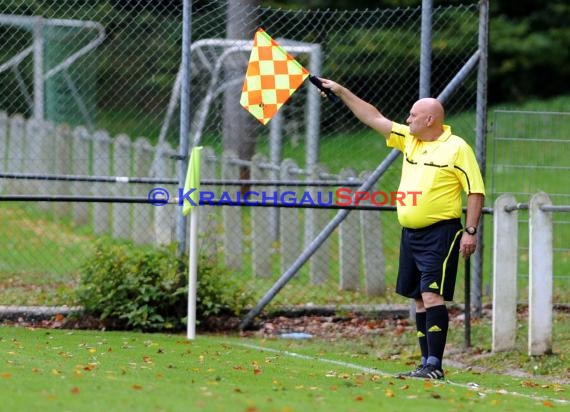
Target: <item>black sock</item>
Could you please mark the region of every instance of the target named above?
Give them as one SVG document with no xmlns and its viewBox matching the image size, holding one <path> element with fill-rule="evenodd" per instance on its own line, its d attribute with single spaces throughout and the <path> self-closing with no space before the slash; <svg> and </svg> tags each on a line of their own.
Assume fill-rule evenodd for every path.
<svg viewBox="0 0 570 412">
<path fill-rule="evenodd" d="M 445 305 L 441 305 L 432 307 L 426 309 L 426 320 L 428 351 L 428 357 L 427 362 L 441 369 L 442 367 L 442 359 L 446 343 L 449 321 L 449 317 L 447 309 Z"/>
<path fill-rule="evenodd" d="M 426 320 L 426 312 L 416 312 L 416 323 L 417 335 L 420 348 L 421 352 L 421 364 L 425 366 L 428 356 L 428 349 Z"/>
</svg>

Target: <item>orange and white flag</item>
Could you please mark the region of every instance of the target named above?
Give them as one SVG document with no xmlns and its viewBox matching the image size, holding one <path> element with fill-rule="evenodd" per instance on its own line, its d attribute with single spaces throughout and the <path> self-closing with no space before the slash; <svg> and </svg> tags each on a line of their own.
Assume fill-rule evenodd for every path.
<svg viewBox="0 0 570 412">
<path fill-rule="evenodd" d="M 240 100 L 240 104 L 265 126 L 281 107 L 300 86 L 310 73 L 261 28 L 256 32 L 243 86 Z"/>
</svg>

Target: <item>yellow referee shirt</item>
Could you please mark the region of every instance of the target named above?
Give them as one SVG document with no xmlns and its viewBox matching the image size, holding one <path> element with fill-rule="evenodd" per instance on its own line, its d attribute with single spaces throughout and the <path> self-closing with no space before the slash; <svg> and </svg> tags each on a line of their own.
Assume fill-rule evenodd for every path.
<svg viewBox="0 0 570 412">
<path fill-rule="evenodd" d="M 485 194 L 482 176 L 472 149 L 463 139 L 452 134 L 449 126 L 445 125 L 443 134 L 435 141 L 422 141 L 411 134 L 408 126 L 393 122 L 391 133 L 387 140 L 387 146 L 401 150 L 404 156 L 400 185 L 398 191 L 402 193 L 422 192 L 413 198 L 408 196 L 397 202 L 397 212 L 399 221 L 402 226 L 408 228 L 423 228 L 439 221 L 462 217 L 462 205 L 461 192 L 462 188 L 467 194 L 476 193 Z"/>
</svg>

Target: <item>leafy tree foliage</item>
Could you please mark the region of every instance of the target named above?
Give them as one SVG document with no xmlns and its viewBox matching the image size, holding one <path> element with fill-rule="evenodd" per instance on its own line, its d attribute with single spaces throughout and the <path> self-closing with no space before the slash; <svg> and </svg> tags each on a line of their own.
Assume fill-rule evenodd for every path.
<svg viewBox="0 0 570 412">
<path fill-rule="evenodd" d="M 515 100 L 522 100 L 532 97 L 546 97 L 570 93 L 570 67 L 568 63 L 570 59 L 570 4 L 562 0 L 540 3 L 522 0 L 522 4 L 528 6 L 528 12 L 524 14 L 516 7 L 512 7 L 510 2 L 504 2 L 506 7 L 491 19 L 490 30 L 489 82 L 490 95 L 494 101 Z"/>
<path fill-rule="evenodd" d="M 566 0 L 553 0 L 545 2 L 539 2 L 532 0 L 494 0 L 490 2 L 489 63 L 489 95 L 491 102 L 522 100 L 534 97 L 549 97 L 570 92 L 570 64 L 570 24 L 570 3 Z M 370 9 L 394 7 L 416 7 L 422 5 L 422 0 L 271 0 L 262 2 L 263 5 L 290 8 Z M 433 6 L 440 6 L 464 3 L 456 0 L 433 0 Z"/>
<path fill-rule="evenodd" d="M 492 102 L 522 100 L 534 97 L 546 97 L 570 93 L 570 26 L 570 3 L 566 0 L 552 0 L 541 2 L 530 0 L 492 0 L 490 4 L 490 15 L 489 95 Z M 0 8 L 7 13 L 27 15 L 37 14 L 50 15 L 55 9 L 59 18 L 68 18 L 78 8 L 91 8 L 94 20 L 103 19 L 109 36 L 120 36 L 127 43 L 134 24 L 138 30 L 144 30 L 150 23 L 162 29 L 177 30 L 181 25 L 173 16 L 180 16 L 182 0 L 60 0 L 56 1 L 32 0 L 0 0 Z M 421 0 L 261 0 L 262 7 L 279 7 L 289 9 L 370 9 L 400 7 L 419 7 Z M 155 56 L 164 54 L 164 50 L 175 50 L 157 42 L 148 44 L 147 65 L 158 65 L 164 60 Z M 195 12 L 205 11 L 213 4 L 211 0 L 191 0 Z M 463 0 L 433 0 L 434 6 L 440 6 L 463 3 Z M 114 79 L 122 75 L 110 66 L 105 71 L 106 75 Z M 149 80 L 150 84 L 158 90 L 168 89 L 170 84 L 158 84 L 156 80 Z M 119 101 L 112 96 L 101 96 L 101 103 Z M 4 40 L 6 51 L 0 54 L 10 55 L 9 42 Z M 128 43 L 121 50 L 125 57 L 129 55 Z M 133 65 L 140 65 L 135 52 L 132 59 Z M 156 67 L 155 73 L 167 73 L 164 68 Z M 354 72 L 362 71 L 362 67 L 356 63 Z M 129 79 L 125 78 L 125 90 L 129 89 Z M 0 41 L 4 30 L 0 27 Z M 138 16 L 139 21 L 128 16 Z M 129 31 L 123 26 L 130 24 Z M 370 73 L 359 73 L 365 77 Z M 397 42 L 392 47 L 397 48 Z"/>
</svg>

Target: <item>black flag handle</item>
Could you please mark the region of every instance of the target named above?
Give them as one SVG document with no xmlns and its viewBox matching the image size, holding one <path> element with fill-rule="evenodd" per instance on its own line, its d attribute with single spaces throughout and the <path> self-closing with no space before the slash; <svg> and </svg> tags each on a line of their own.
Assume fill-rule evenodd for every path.
<svg viewBox="0 0 570 412">
<path fill-rule="evenodd" d="M 311 83 L 317 87 L 321 92 L 325 93 L 329 100 L 330 100 L 335 103 L 339 102 L 340 101 L 339 97 L 334 94 L 330 89 L 324 87 L 321 80 L 316 76 L 312 75 L 309 75 L 309 79 Z"/>
</svg>

